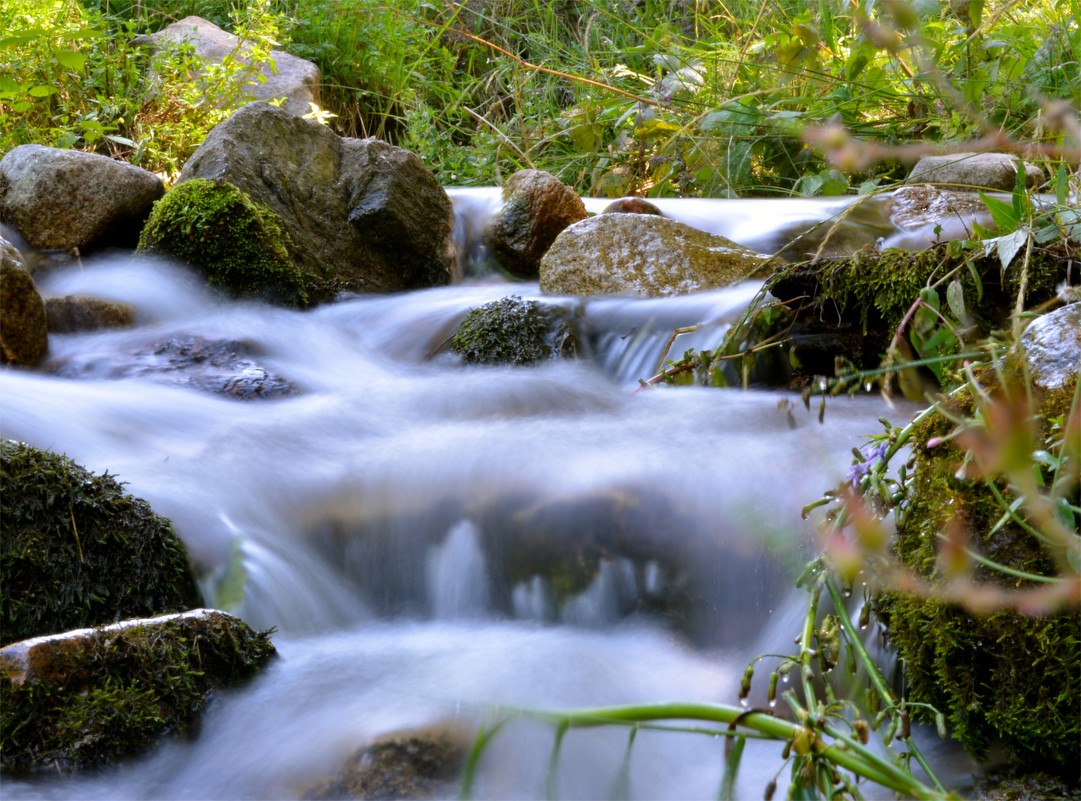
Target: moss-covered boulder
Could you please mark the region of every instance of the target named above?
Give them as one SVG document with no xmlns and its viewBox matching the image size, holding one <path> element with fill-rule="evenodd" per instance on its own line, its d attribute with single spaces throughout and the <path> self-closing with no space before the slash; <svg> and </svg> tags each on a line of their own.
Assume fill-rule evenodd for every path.
<svg viewBox="0 0 1081 801">
<path fill-rule="evenodd" d="M 951 603 L 888 591 L 879 598 L 876 609 L 902 661 L 908 697 L 914 714 L 930 718 L 926 703 L 946 714 L 953 734 L 975 757 L 987 756 L 991 744 L 1001 744 L 1011 760 L 1026 770 L 1045 769 L 1077 782 L 1081 756 L 1081 616 L 1075 603 L 1054 613 L 1025 615 L 993 603 L 986 614 L 977 616 Z M 1057 564 L 1040 537 L 1032 533 L 1035 523 L 1022 519 L 1027 507 L 1016 507 L 1013 519 L 1003 506 L 1016 500 L 1009 482 L 1002 476 L 968 477 L 964 465 L 971 464 L 972 454 L 946 438 L 955 430 L 957 417 L 972 418 L 979 402 L 964 390 L 953 397 L 951 408 L 922 422 L 914 437 L 912 478 L 906 501 L 898 508 L 895 553 L 904 565 L 929 581 L 941 581 L 947 568 L 940 553 L 941 532 L 960 529 L 968 533 L 968 547 L 1013 573 L 977 566 L 974 580 L 1008 591 L 1043 585 L 1024 576 L 1057 576 Z M 1066 437 L 1077 438 L 1078 427 L 1068 425 L 1077 381 L 1076 374 L 1070 384 L 1044 395 L 1033 418 L 1038 428 L 1033 446 L 1053 456 Z M 992 436 L 1015 442 L 1000 419 Z M 1054 471 L 1046 470 L 1043 479 L 1049 487 Z M 1078 487 L 1075 479 L 1069 492 L 1075 500 Z M 1020 410 L 1014 422 L 1029 417 Z M 1081 415 L 1075 403 L 1071 414 Z"/>
<path fill-rule="evenodd" d="M 566 312 L 561 309 L 517 296 L 510 296 L 471 310 L 465 317 L 451 340 L 451 349 L 468 363 L 526 365 L 554 358 L 573 357 L 578 353 L 578 338 Z"/>
<path fill-rule="evenodd" d="M 23 771 L 41 767 L 69 769 L 102 765 L 145 749 L 164 733 L 180 730 L 192 722 L 215 689 L 225 687 L 254 673 L 275 652 L 267 632 L 255 632 L 240 619 L 219 611 L 200 609 L 184 613 L 43 637 L 10 645 L 0 651 L 0 765 L 6 771 Z"/>
<path fill-rule="evenodd" d="M 231 184 L 203 179 L 193 179 L 179 183 L 155 204 L 139 239 L 138 252 L 159 255 L 179 260 L 200 270 L 209 282 L 234 296 L 262 299 L 285 306 L 302 307 L 309 305 L 305 278 L 288 253 L 287 236 L 274 212 Z"/>
<path fill-rule="evenodd" d="M 0 544 L 0 634 L 5 644 L 41 635 L 162 613 L 184 611 L 201 605 L 201 598 L 183 547 L 167 520 L 155 514 L 146 502 L 132 496 L 108 473 L 97 476 L 63 456 L 4 439 L 0 443 Z"/>
</svg>

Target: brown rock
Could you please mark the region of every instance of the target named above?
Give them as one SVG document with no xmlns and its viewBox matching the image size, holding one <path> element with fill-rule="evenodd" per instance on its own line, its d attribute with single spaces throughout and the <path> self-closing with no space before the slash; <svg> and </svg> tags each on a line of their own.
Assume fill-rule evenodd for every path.
<svg viewBox="0 0 1081 801">
<path fill-rule="evenodd" d="M 42 249 L 85 250 L 113 243 L 133 244 L 155 201 L 164 194 L 164 186 L 157 176 L 143 169 L 96 154 L 32 145 L 15 147 L 0 162 L 0 219 L 14 225 L 31 246 Z"/>
<path fill-rule="evenodd" d="M 135 323 L 135 309 L 130 304 L 115 302 L 93 297 L 69 295 L 61 298 L 51 298 L 45 301 L 48 329 L 49 333 L 67 333 L 105 328 L 129 328 Z"/>
<path fill-rule="evenodd" d="M 493 256 L 503 268 L 516 277 L 530 279 L 538 277 L 541 258 L 562 231 L 570 225 L 586 218 L 587 213 L 581 200 L 573 190 L 548 173 L 536 170 L 522 170 L 510 176 L 503 189 L 505 203 L 483 238 Z"/>
<path fill-rule="evenodd" d="M 45 306 L 29 274 L 12 259 L 5 257 L 0 263 L 0 363 L 24 366 L 32 366 L 38 363 L 47 351 L 47 330 Z"/>
</svg>

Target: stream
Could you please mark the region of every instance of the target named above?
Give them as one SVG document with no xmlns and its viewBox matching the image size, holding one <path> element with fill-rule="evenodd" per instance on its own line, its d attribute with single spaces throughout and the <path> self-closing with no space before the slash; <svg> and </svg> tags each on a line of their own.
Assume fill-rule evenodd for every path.
<svg viewBox="0 0 1081 801">
<path fill-rule="evenodd" d="M 673 700 L 735 703 L 743 668 L 759 653 L 791 653 L 805 598 L 793 579 L 818 550 L 814 522 L 801 520 L 800 508 L 845 477 L 853 448 L 883 429 L 878 419 L 907 420 L 914 408 L 888 405 L 876 395 L 831 399 L 823 422 L 793 394 L 774 390 L 634 389 L 655 371 L 674 328 L 706 323 L 671 349 L 714 345 L 759 290 L 756 284 L 662 300 L 590 298 L 580 310 L 592 344 L 590 358 L 525 368 L 465 367 L 440 349 L 469 308 L 512 294 L 540 298 L 538 285 L 475 274 L 460 285 L 390 296 L 351 296 L 304 313 L 220 299 L 184 268 L 114 252 L 37 277 L 43 296 L 89 293 L 135 304 L 138 324 L 128 330 L 54 335 L 43 369 L 0 371 L 0 435 L 66 454 L 94 472 L 108 471 L 172 522 L 202 573 L 206 604 L 230 610 L 258 629 L 273 627 L 280 657 L 249 684 L 217 695 L 193 736 L 169 738 L 145 756 L 96 773 L 3 779 L 4 799 L 296 799 L 374 737 L 405 729 L 453 724 L 473 729 L 503 709 L 553 709 Z M 612 797 L 627 750 L 626 729 L 572 730 L 564 740 L 554 785 L 547 784 L 555 730 L 524 718 L 503 727 L 480 763 L 475 794 L 479 798 Z M 723 771 L 723 742 L 700 734 L 641 731 L 628 761 L 632 798 L 715 798 Z M 226 343 L 235 371 L 260 386 L 281 388 L 279 396 L 248 401 L 215 393 L 167 361 L 178 343 Z M 706 216 L 736 239 L 765 250 L 774 226 L 751 223 L 756 202 L 690 201 L 685 214 Z M 737 797 L 758 798 L 783 767 L 780 743 L 750 741 Z M 793 200 L 755 211 L 758 220 L 823 218 L 841 206 Z M 454 195 L 464 232 L 492 205 L 492 194 L 463 189 Z M 931 737 L 927 747 L 959 776 L 972 768 Z M 867 236 L 890 236 L 878 221 Z"/>
</svg>

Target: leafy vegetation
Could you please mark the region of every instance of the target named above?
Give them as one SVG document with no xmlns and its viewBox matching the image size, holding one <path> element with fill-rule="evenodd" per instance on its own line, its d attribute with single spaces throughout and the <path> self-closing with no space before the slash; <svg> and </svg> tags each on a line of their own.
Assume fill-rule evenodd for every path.
<svg viewBox="0 0 1081 801">
<path fill-rule="evenodd" d="M 125 0 L 9 0 L 0 12 L 0 151 L 28 141 L 105 152 L 172 175 L 209 128 L 238 103 L 273 44 L 317 63 L 324 74 L 323 105 L 342 134 L 379 136 L 418 152 L 446 184 L 493 184 L 522 167 L 544 168 L 585 195 L 723 196 L 752 193 L 836 194 L 888 184 L 902 168 L 895 160 L 846 171 L 806 144 L 803 133 L 831 122 L 863 141 L 888 146 L 911 141 L 951 142 L 994 133 L 1032 143 L 1030 158 L 1046 158 L 1070 136 L 1052 110 L 1054 100 L 1075 101 L 1081 94 L 1081 32 L 1078 0 L 1002 0 L 998 2 L 788 0 L 693 3 L 676 0 L 474 0 L 453 4 L 346 0 L 330 5 L 309 0 L 159 0 L 146 4 Z M 152 58 L 133 38 L 195 13 L 238 33 L 244 45 L 209 76 L 199 77 L 183 48 L 167 49 Z"/>
</svg>

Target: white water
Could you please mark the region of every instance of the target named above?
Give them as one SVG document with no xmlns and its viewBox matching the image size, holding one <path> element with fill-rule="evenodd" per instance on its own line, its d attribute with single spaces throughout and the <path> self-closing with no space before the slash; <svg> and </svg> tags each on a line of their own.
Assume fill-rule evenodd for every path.
<svg viewBox="0 0 1081 801">
<path fill-rule="evenodd" d="M 844 476 L 852 447 L 880 429 L 879 416 L 906 417 L 876 397 L 832 400 L 823 425 L 794 398 L 777 392 L 686 389 L 630 392 L 638 378 L 650 375 L 672 328 L 705 321 L 716 338 L 754 292 L 752 286 L 664 301 L 594 300 L 583 309 L 595 342 L 595 359 L 515 369 L 468 367 L 437 351 L 469 308 L 509 294 L 536 295 L 536 285 L 477 284 L 385 297 L 352 298 L 305 313 L 220 301 L 183 269 L 115 256 L 39 279 L 45 295 L 87 292 L 135 303 L 140 317 L 134 330 L 51 337 L 50 364 L 64 364 L 71 378 L 7 368 L 0 375 L 0 435 L 65 453 L 93 471 L 109 471 L 171 520 L 202 572 L 207 605 L 230 606 L 256 628 L 275 626 L 280 658 L 250 685 L 219 696 L 192 740 L 171 739 L 147 756 L 101 774 L 4 779 L 4 798 L 295 798 L 371 738 L 401 728 L 455 720 L 473 727 L 499 707 L 557 708 L 665 700 L 734 702 L 742 667 L 759 652 L 791 649 L 792 631 L 773 614 L 790 605 L 792 576 L 815 550 L 815 534 L 798 509 Z M 258 365 L 298 386 L 295 397 L 244 402 L 176 385 L 149 371 L 112 379 L 131 356 L 173 336 L 190 335 L 247 342 Z M 638 798 L 714 798 L 721 774 L 722 746 L 708 737 L 642 732 L 631 760 L 631 793 Z M 591 586 L 564 602 L 542 577 L 509 578 L 508 569 L 535 524 L 577 540 L 604 533 L 615 546 Z M 524 721 L 507 726 L 481 764 L 478 795 L 496 798 L 542 797 L 553 732 Z M 560 764 L 559 797 L 598 798 L 611 795 L 626 746 L 626 732 L 595 730 L 568 734 Z M 749 747 L 741 796 L 758 797 L 780 766 L 779 745 Z"/>
</svg>

